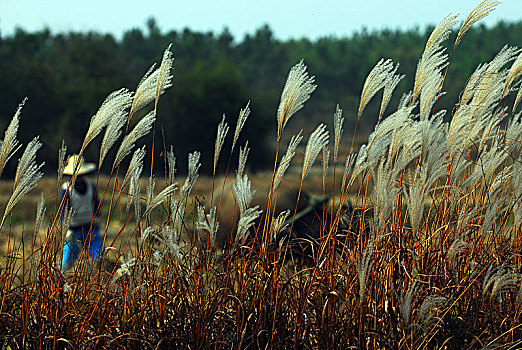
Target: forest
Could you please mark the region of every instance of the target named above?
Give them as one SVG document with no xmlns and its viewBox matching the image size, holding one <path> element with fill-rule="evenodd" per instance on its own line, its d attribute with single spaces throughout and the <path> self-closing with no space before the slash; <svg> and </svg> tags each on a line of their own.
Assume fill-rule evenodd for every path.
<svg viewBox="0 0 522 350">
<path fill-rule="evenodd" d="M 401 64 L 397 72 L 405 75 L 388 109 L 394 110 L 401 95 L 411 90 L 418 60 L 424 48 L 426 40 L 433 27 L 411 29 L 406 31 L 390 30 L 370 31 L 363 29 L 348 37 L 325 37 L 315 40 L 305 39 L 281 41 L 268 25 L 262 26 L 253 34 L 235 39 L 226 27 L 219 33 L 193 31 L 186 29 L 179 31 L 162 31 L 151 17 L 144 30 L 134 29 L 126 31 L 121 39 L 94 32 L 76 32 L 52 33 L 48 28 L 34 33 L 18 28 L 12 35 L 0 35 L 0 128 L 5 129 L 20 102 L 27 96 L 28 100 L 23 110 L 20 137 L 23 143 L 39 135 L 44 145 L 39 155 L 49 169 L 56 169 L 57 157 L 56 151 L 64 141 L 71 153 L 78 149 L 88 127 L 89 121 L 109 93 L 123 87 L 133 90 L 150 67 L 149 62 L 158 62 L 164 49 L 171 43 L 174 56 L 173 87 L 166 92 L 159 105 L 154 137 L 156 144 L 155 153 L 161 155 L 166 147 L 173 145 L 179 160 L 179 169 L 185 169 L 186 154 L 196 149 L 206 155 L 212 155 L 217 125 L 224 115 L 229 123 L 235 123 L 239 112 L 250 101 L 252 115 L 243 132 L 252 149 L 250 170 L 260 170 L 270 166 L 273 160 L 266 158 L 274 146 L 272 141 L 276 128 L 275 118 L 285 75 L 291 67 L 303 59 L 318 86 L 305 110 L 288 125 L 289 129 L 311 131 L 319 122 L 331 122 L 337 104 L 344 110 L 346 139 L 352 136 L 362 84 L 369 71 L 382 57 Z M 522 42 L 522 22 L 511 23 L 499 22 L 493 26 L 479 25 L 471 29 L 454 53 L 448 48 L 451 62 L 443 90 L 448 92 L 439 100 L 437 109 L 448 109 L 447 118 L 451 116 L 451 106 L 455 105 L 467 79 L 479 64 L 490 61 L 503 45 L 519 46 Z M 369 132 L 376 122 L 379 97 L 369 106 L 359 127 Z M 203 172 L 211 168 L 212 158 L 202 159 Z M 96 159 L 97 149 L 93 148 L 86 151 L 87 158 Z M 3 175 L 7 177 L 14 175 L 14 161 Z M 455 31 L 448 42 L 455 39 Z"/>
</svg>

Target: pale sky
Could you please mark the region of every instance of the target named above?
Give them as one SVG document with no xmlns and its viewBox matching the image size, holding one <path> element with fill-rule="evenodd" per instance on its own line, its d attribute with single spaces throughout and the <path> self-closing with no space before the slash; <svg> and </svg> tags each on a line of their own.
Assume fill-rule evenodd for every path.
<svg viewBox="0 0 522 350">
<path fill-rule="evenodd" d="M 180 30 L 186 27 L 196 31 L 212 31 L 218 34 L 227 26 L 237 40 L 241 40 L 246 33 L 252 33 L 263 24 L 268 23 L 278 39 L 282 39 L 307 37 L 311 39 L 331 35 L 339 37 L 349 35 L 365 26 L 369 29 L 395 28 L 406 29 L 417 25 L 422 28 L 429 24 L 438 24 L 448 13 L 460 13 L 462 21 L 480 0 L 370 0 L 361 1 L 345 0 L 324 0 L 320 1 L 302 0 L 268 0 L 264 1 L 242 0 L 205 1 L 199 0 L 170 1 L 162 0 L 134 1 L 130 0 L 0 0 L 0 30 L 2 35 L 11 34 L 17 26 L 29 31 L 39 30 L 47 26 L 55 33 L 72 30 L 77 31 L 93 30 L 104 33 L 111 33 L 119 39 L 124 31 L 134 28 L 144 29 L 147 18 L 154 17 L 161 31 Z M 522 19 L 522 0 L 506 0 L 482 22 L 491 25 L 500 20 L 517 21 Z"/>
</svg>

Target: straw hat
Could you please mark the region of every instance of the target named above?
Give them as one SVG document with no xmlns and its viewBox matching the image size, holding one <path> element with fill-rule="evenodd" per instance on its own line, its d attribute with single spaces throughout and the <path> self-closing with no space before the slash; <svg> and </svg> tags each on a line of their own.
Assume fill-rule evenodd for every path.
<svg viewBox="0 0 522 350">
<path fill-rule="evenodd" d="M 83 157 L 79 157 L 79 155 L 73 155 L 69 157 L 68 162 L 64 169 L 63 173 L 67 175 L 73 175 L 75 168 L 75 167 L 79 160 L 80 164 L 77 167 L 76 175 L 81 175 L 89 173 L 95 171 L 97 167 L 94 163 L 85 163 Z"/>
</svg>

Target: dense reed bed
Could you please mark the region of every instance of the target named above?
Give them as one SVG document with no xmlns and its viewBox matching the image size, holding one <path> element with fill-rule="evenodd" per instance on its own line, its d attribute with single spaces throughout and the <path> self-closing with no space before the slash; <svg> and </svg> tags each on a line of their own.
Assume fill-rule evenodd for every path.
<svg viewBox="0 0 522 350">
<path fill-rule="evenodd" d="M 341 108 L 333 109 L 333 135 L 321 124 L 309 135 L 298 134 L 283 144 L 286 123 L 302 109 L 316 87 L 303 61 L 290 70 L 276 115 L 277 130 L 273 172 L 269 175 L 263 205 L 253 205 L 254 192 L 247 170 L 249 146 L 241 137 L 241 130 L 251 114 L 248 103 L 239 113 L 233 134 L 225 117 L 217 127 L 213 179 L 219 162 L 228 163 L 225 181 L 231 183 L 238 223 L 230 226 L 220 225 L 218 218 L 235 213 L 223 213 L 225 182 L 214 181 L 211 200 L 206 203 L 191 195 L 202 159 L 198 151 L 189 154 L 186 179 L 177 180 L 174 148 L 166 148 L 163 159 L 152 159 L 152 167 L 166 168 L 163 190 L 156 191 L 153 169 L 143 169 L 143 161 L 150 155 L 144 147 L 136 149 L 135 143 L 155 129 L 155 113 L 161 93 L 171 85 L 173 57 L 168 47 L 158 67 L 152 66 L 134 92 L 123 89 L 109 95 L 91 121 L 81 149 L 70 153 L 81 153 L 102 133 L 99 164 L 106 162 L 109 149 L 116 147 L 111 176 L 101 196 L 110 205 L 100 227 L 106 231 L 113 219 L 122 224 L 114 239 L 105 239 L 105 261 L 90 269 L 83 254 L 73 272 L 62 275 L 56 262 L 60 257 L 68 219 L 57 216 L 63 203 L 39 201 L 34 232 L 45 231 L 44 240 L 18 240 L 10 228 L 10 212 L 43 175 L 35 156 L 41 145 L 37 137 L 28 144 L 20 157 L 11 196 L 2 219 L 3 230 L 8 229 L 8 251 L 0 269 L 0 343 L 2 348 L 184 348 L 196 349 L 285 348 L 345 349 L 350 348 L 516 348 L 522 346 L 522 282 L 521 259 L 522 195 L 522 121 L 517 108 L 521 98 L 522 50 L 504 46 L 494 58 L 474 70 L 450 114 L 437 108 L 451 60 L 467 30 L 494 9 L 498 1 L 481 2 L 462 23 L 455 42 L 448 51 L 444 45 L 459 18 L 450 14 L 435 28 L 418 63 L 414 85 L 392 112 L 388 112 L 390 99 L 401 78 L 398 64 L 384 59 L 378 62 L 364 82 L 356 121 L 360 121 L 371 99 L 382 90 L 379 121 L 366 143 L 354 154 L 354 143 L 341 144 L 344 121 Z M 321 193 L 335 199 L 316 216 L 306 239 L 296 236 L 298 207 L 304 196 L 302 187 L 310 176 L 322 177 Z M 285 175 L 298 149 L 305 150 L 294 205 L 281 213 L 273 208 L 286 183 Z M 17 133 L 23 102 L 5 133 L 0 152 L 0 171 L 19 148 Z M 61 177 L 68 151 L 65 145 L 59 151 L 58 181 Z M 306 257 L 295 253 L 296 244 L 307 244 Z M 233 152 L 239 152 L 239 165 L 230 164 Z M 232 138 L 231 149 L 223 149 L 226 137 Z M 35 247 L 28 256 L 23 247 L 29 245 Z M 306 147 L 298 147 L 307 138 Z"/>
</svg>

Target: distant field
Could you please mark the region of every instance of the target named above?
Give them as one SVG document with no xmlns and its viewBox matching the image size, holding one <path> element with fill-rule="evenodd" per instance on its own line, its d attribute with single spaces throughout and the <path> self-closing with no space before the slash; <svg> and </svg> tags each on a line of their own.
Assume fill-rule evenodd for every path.
<svg viewBox="0 0 522 350">
<path fill-rule="evenodd" d="M 5 256 L 10 230 L 12 239 L 20 245 L 22 234 L 24 238 L 25 251 L 28 255 L 32 249 L 30 243 L 34 236 L 34 228 L 37 205 L 43 192 L 47 207 L 46 220 L 42 225 L 35 241 L 35 248 L 39 247 L 46 234 L 46 230 L 57 203 L 57 185 L 55 177 L 45 177 L 39 182 L 37 187 L 23 198 L 14 209 L 0 233 L 0 254 Z M 99 223 L 100 228 L 105 228 L 111 200 L 111 195 L 114 184 L 114 178 L 109 182 L 109 178 L 105 176 L 98 177 L 94 175 L 88 177 L 97 183 L 98 193 L 103 203 L 101 219 Z M 128 196 L 124 193 L 120 196 L 121 202 L 116 204 L 107 231 L 107 242 L 112 242 L 123 225 L 122 220 L 129 215 L 125 212 Z M 196 183 L 192 193 L 192 202 L 197 197 L 199 202 L 209 205 L 212 192 L 212 177 L 201 176 Z M 304 191 L 309 195 L 322 196 L 322 186 L 321 167 L 315 167 L 303 187 Z M 266 195 L 266 190 L 270 185 L 270 173 L 262 172 L 251 175 L 252 188 L 259 191 L 257 200 L 261 203 L 264 199 L 259 196 Z M 298 191 L 301 167 L 295 166 L 289 170 L 282 187 L 282 191 Z M 2 180 L 0 184 L 0 203 L 6 203 L 12 192 L 12 181 Z M 114 246 L 119 247 L 128 237 L 132 230 L 126 229 L 128 234 L 120 237 Z M 156 188 L 158 192 L 164 189 L 166 183 L 158 177 Z M 223 176 L 216 178 L 215 184 L 216 191 L 222 190 L 217 186 L 222 185 Z M 339 167 L 337 171 L 339 175 L 336 181 L 340 187 L 342 176 L 343 167 Z M 230 192 L 230 184 L 234 183 L 234 177 L 228 175 L 227 188 Z M 155 212 L 156 220 L 163 221 L 165 214 Z M 332 177 L 327 179 L 327 189 L 332 190 Z M 141 182 L 142 188 L 146 187 L 147 179 L 142 177 Z M 176 181 L 182 184 L 185 178 L 180 177 Z M 109 183 L 107 195 L 102 196 Z"/>
</svg>

